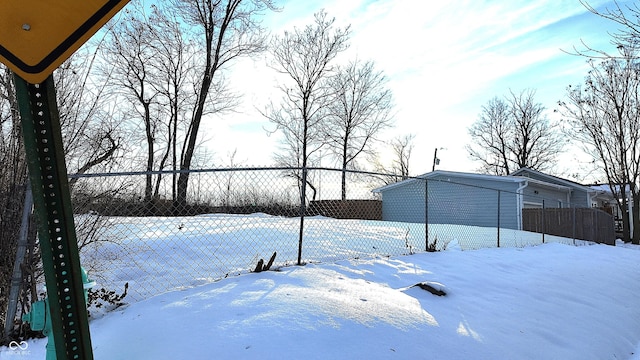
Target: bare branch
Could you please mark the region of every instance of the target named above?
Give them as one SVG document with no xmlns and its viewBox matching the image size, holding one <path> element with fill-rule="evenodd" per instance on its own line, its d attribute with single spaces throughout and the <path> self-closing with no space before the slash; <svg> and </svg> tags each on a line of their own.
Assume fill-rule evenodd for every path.
<svg viewBox="0 0 640 360">
<path fill-rule="evenodd" d="M 222 71 L 237 58 L 258 53 L 265 49 L 266 33 L 260 26 L 257 17 L 262 11 L 275 9 L 271 0 L 172 0 L 172 5 L 175 10 L 193 30 L 197 37 L 196 46 L 202 54 L 197 58 L 204 60 L 196 64 L 200 79 L 194 95 L 195 103 L 193 107 L 181 159 L 180 169 L 187 170 L 191 167 L 196 148 L 201 122 L 204 115 L 211 111 L 222 111 L 234 106 L 236 97 L 228 93 Z M 185 172 L 178 177 L 176 206 L 183 206 L 186 202 L 189 174 Z"/>
<path fill-rule="evenodd" d="M 640 70 L 637 59 L 637 53 L 633 48 L 625 47 L 625 59 L 611 57 L 602 61 L 590 60 L 591 69 L 582 86 L 567 88 L 567 100 L 559 102 L 560 110 L 568 122 L 567 132 L 592 158 L 604 174 L 623 214 L 627 214 L 627 186 L 634 200 L 640 195 L 638 184 L 640 177 L 640 85 Z M 624 237 L 630 238 L 628 216 L 623 215 Z M 634 227 L 640 224 L 640 215 L 635 210 L 633 214 Z M 640 234 L 634 232 L 634 242 L 640 242 Z M 638 208 L 634 203 L 634 210 Z"/>
<path fill-rule="evenodd" d="M 382 72 L 375 71 L 373 61 L 362 62 L 355 60 L 343 67 L 337 68 L 335 74 L 329 78 L 328 85 L 332 94 L 332 99 L 327 107 L 329 114 L 325 128 L 328 144 L 343 170 L 356 168 L 356 160 L 360 154 L 370 154 L 372 144 L 377 140 L 376 135 L 382 130 L 392 125 L 391 115 L 392 101 L 391 91 L 386 86 L 386 78 Z M 346 171 L 342 172 L 342 200 L 346 199 Z"/>
<path fill-rule="evenodd" d="M 262 114 L 284 135 L 284 155 L 276 155 L 276 161 L 295 162 L 305 169 L 311 156 L 327 143 L 325 128 L 328 113 L 327 109 L 332 93 L 327 84 L 327 79 L 333 72 L 332 62 L 339 53 L 346 49 L 350 32 L 348 28 L 334 28 L 335 19 L 328 19 L 324 11 L 315 14 L 314 24 L 274 37 L 272 41 L 273 62 L 269 65 L 285 76 L 288 82 L 279 85 L 284 97 L 279 105 L 271 103 Z M 300 180 L 302 196 L 303 200 L 307 182 L 304 171 Z"/>
<path fill-rule="evenodd" d="M 481 171 L 497 175 L 506 175 L 522 167 L 526 167 L 542 171 L 547 171 L 553 166 L 556 156 L 562 151 L 564 144 L 557 124 L 552 124 L 544 115 L 544 107 L 539 103 L 535 103 L 535 90 L 525 90 L 519 93 L 510 92 L 510 95 L 503 100 L 496 97 L 483 106 L 479 119 L 467 130 L 475 143 L 466 145 L 470 158 L 481 163 Z"/>
</svg>

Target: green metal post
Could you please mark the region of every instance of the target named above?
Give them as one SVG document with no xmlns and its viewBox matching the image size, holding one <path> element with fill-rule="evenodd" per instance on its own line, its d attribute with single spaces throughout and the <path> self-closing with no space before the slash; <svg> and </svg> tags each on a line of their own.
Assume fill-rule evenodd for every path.
<svg viewBox="0 0 640 360">
<path fill-rule="evenodd" d="M 24 141 L 35 208 L 41 252 L 51 316 L 51 322 L 56 352 L 58 359 L 76 359 L 89 360 L 93 359 L 82 277 L 66 168 L 53 77 L 49 76 L 42 84 L 30 84 L 16 75 L 14 78 L 22 122 Z"/>
</svg>

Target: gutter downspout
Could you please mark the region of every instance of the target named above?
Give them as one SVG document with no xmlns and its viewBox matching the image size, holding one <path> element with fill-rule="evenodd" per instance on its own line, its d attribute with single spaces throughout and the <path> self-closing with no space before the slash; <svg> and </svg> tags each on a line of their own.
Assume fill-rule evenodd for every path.
<svg viewBox="0 0 640 360">
<path fill-rule="evenodd" d="M 528 185 L 528 180 L 524 180 L 524 182 L 518 187 L 516 191 L 517 195 L 517 201 L 518 211 L 517 215 L 518 223 L 518 230 L 522 230 L 523 228 L 523 223 L 522 225 L 523 220 L 522 216 L 523 206 L 523 191 Z"/>
</svg>

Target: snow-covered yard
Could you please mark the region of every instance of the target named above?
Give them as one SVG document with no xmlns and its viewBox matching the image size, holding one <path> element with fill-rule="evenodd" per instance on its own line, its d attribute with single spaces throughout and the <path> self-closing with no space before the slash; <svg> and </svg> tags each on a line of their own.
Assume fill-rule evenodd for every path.
<svg viewBox="0 0 640 360">
<path fill-rule="evenodd" d="M 121 292 L 126 282 L 130 285 L 127 301 L 133 302 L 166 292 L 209 283 L 218 279 L 249 272 L 261 257 L 267 260 L 276 251 L 275 266 L 288 266 L 297 263 L 300 219 L 258 214 L 249 215 L 211 214 L 188 217 L 112 217 L 102 219 L 103 229 L 99 233 L 99 240 L 82 250 L 82 262 L 101 287 Z M 347 259 L 396 256 L 410 254 L 425 250 L 425 224 L 361 220 L 343 220 L 315 216 L 305 218 L 301 260 L 305 263 L 327 263 Z M 429 243 L 436 241 L 436 248 L 444 249 L 454 242 L 463 250 L 497 247 L 498 229 L 445 224 L 428 224 Z M 537 233 L 500 229 L 500 246 L 505 247 L 520 247 L 541 244 L 544 236 Z M 544 242 L 585 243 L 571 239 L 546 235 Z M 87 221 L 83 216 L 78 221 Z"/>
<path fill-rule="evenodd" d="M 384 256 L 314 263 L 303 266 L 289 266 L 263 273 L 245 273 L 207 284 L 164 293 L 132 303 L 90 322 L 95 359 L 360 359 L 638 359 L 640 339 L 640 251 L 634 246 L 583 245 L 577 246 L 553 243 L 543 245 L 461 251 L 461 244 L 452 239 L 446 251 L 389 257 Z M 1 348 L 0 359 L 44 359 L 46 339 L 29 341 L 26 350 Z M 437 296 L 414 285 L 426 282 L 446 292 L 446 296 Z M 183 278 L 184 284 L 193 285 L 193 278 Z M 161 283 L 165 280 L 160 276 L 153 280 Z"/>
</svg>

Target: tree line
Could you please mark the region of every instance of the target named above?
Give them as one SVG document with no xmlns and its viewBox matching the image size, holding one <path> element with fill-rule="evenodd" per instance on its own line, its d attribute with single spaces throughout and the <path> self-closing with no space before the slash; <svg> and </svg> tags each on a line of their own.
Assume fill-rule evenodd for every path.
<svg viewBox="0 0 640 360">
<path fill-rule="evenodd" d="M 231 91 L 229 71 L 239 59 L 267 53 L 269 66 L 285 77 L 279 87 L 283 99 L 275 100 L 261 112 L 283 136 L 282 148 L 274 157 L 275 164 L 283 166 L 306 166 L 310 161 L 317 163 L 318 149 L 323 148 L 341 168 L 357 168 L 357 158 L 372 155 L 380 131 L 392 125 L 392 95 L 383 72 L 376 69 L 374 61 L 356 59 L 338 64 L 335 57 L 348 48 L 350 29 L 334 27 L 334 21 L 323 11 L 315 14 L 313 24 L 272 36 L 261 24 L 262 15 L 279 10 L 272 0 L 169 0 L 146 5 L 140 1 L 133 1 L 86 46 L 55 72 L 67 161 L 71 173 L 106 171 L 113 168 L 148 171 L 173 170 L 171 177 L 172 200 L 178 209 L 186 204 L 190 169 L 199 166 L 204 151 L 201 127 L 216 115 L 225 115 L 237 108 L 242 95 Z M 163 175 L 149 174 L 145 181 L 144 202 L 158 198 Z M 14 98 L 9 84 L 0 83 L 7 98 Z M 3 116 L 17 125 L 17 113 L 4 112 Z M 346 197 L 346 178 L 343 182 L 343 197 Z"/>
</svg>

